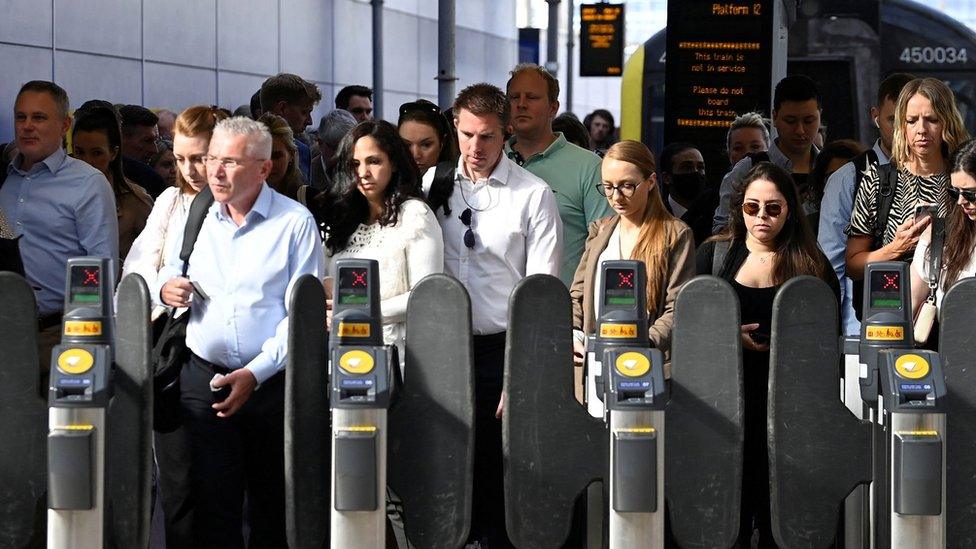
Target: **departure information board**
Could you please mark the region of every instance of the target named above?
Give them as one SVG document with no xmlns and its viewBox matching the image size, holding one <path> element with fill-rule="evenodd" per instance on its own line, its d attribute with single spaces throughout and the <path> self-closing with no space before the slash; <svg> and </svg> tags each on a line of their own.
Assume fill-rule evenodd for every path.
<svg viewBox="0 0 976 549">
<path fill-rule="evenodd" d="M 623 68 L 624 33 L 624 5 L 618 4 L 600 3 L 602 4 L 581 4 L 580 9 L 580 76 L 621 76 Z"/>
<path fill-rule="evenodd" d="M 666 67 L 665 142 L 686 141 L 700 145 L 712 144 L 717 140 L 723 142 L 730 122 L 738 115 L 756 110 L 768 117 L 772 93 L 773 19 L 774 0 L 739 2 L 717 2 L 697 0 L 670 0 L 668 5 Z"/>
</svg>

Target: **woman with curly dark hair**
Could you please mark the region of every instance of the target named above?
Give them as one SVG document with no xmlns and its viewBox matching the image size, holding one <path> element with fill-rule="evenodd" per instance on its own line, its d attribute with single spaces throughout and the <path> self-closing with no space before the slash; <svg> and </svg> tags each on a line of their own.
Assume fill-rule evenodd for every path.
<svg viewBox="0 0 976 549">
<path fill-rule="evenodd" d="M 364 121 L 353 128 L 340 143 L 338 157 L 337 188 L 346 189 L 333 204 L 326 238 L 327 272 L 334 273 L 337 259 L 353 257 L 378 260 L 380 269 L 380 292 L 385 344 L 397 344 L 403 357 L 406 306 L 411 289 L 426 275 L 443 271 L 443 244 L 440 226 L 431 210 L 423 200 L 418 169 L 409 151 L 392 124 L 384 121 Z M 327 289 L 332 286 L 327 278 Z"/>
<path fill-rule="evenodd" d="M 770 337 L 773 300 L 779 288 L 795 276 L 810 275 L 822 279 L 831 287 L 839 301 L 839 282 L 828 261 L 819 248 L 806 218 L 792 177 L 786 170 L 768 162 L 761 162 L 751 170 L 738 188 L 733 189 L 729 223 L 723 232 L 704 243 L 695 254 L 698 274 L 712 274 L 729 281 L 740 302 L 744 399 L 745 403 L 744 432 L 744 455 L 739 540 L 742 547 L 749 547 L 754 529 L 759 531 L 759 547 L 775 547 L 771 531 L 766 436 L 766 417 Z"/>
</svg>

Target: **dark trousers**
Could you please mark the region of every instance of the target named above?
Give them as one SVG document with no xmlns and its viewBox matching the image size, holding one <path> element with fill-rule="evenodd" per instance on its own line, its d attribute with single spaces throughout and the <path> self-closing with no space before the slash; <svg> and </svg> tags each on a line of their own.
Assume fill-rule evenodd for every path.
<svg viewBox="0 0 976 549">
<path fill-rule="evenodd" d="M 486 541 L 491 549 L 513 547 L 506 534 L 505 518 L 501 421 L 495 415 L 502 389 L 504 367 L 505 333 L 482 336 L 474 336 L 474 351 L 476 410 L 475 426 L 476 430 L 471 529 L 470 541 Z"/>
<path fill-rule="evenodd" d="M 184 425 L 191 455 L 190 484 L 194 503 L 193 536 L 195 547 L 243 548 L 242 519 L 245 489 L 248 502 L 249 548 L 280 548 L 286 546 L 285 523 L 283 418 L 284 400 L 284 372 L 277 374 L 260 386 L 238 412 L 230 418 L 219 418 L 211 407 L 214 401 L 208 384 L 215 373 L 225 374 L 229 371 L 193 356 L 181 373 L 181 399 L 184 410 Z"/>
<path fill-rule="evenodd" d="M 164 518 L 166 545 L 168 549 L 178 549 L 192 546 L 193 534 L 193 509 L 192 486 L 190 480 L 191 456 L 186 428 L 181 427 L 170 433 L 154 432 L 154 452 L 159 471 L 158 477 L 159 495 Z"/>
</svg>

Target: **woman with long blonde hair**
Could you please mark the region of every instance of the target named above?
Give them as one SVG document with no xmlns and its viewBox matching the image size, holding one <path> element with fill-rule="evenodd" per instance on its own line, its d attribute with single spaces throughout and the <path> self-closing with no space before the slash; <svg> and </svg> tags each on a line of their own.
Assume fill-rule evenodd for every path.
<svg viewBox="0 0 976 549">
<path fill-rule="evenodd" d="M 605 154 L 601 167 L 602 181 L 596 188 L 607 199 L 615 214 L 592 222 L 581 260 L 574 277 L 570 292 L 573 304 L 575 336 L 574 360 L 577 366 L 577 396 L 582 390 L 581 377 L 586 335 L 593 333 L 603 305 L 593 297 L 600 287 L 600 264 L 607 260 L 634 259 L 644 261 L 648 282 L 646 287 L 650 338 L 654 346 L 666 354 L 665 375 L 670 376 L 669 355 L 675 298 L 680 287 L 695 274 L 693 233 L 689 227 L 669 213 L 663 203 L 657 184 L 654 155 L 641 142 L 626 140 L 614 144 Z"/>
<path fill-rule="evenodd" d="M 915 207 L 922 204 L 939 205 L 939 217 L 945 217 L 950 201 L 945 199 L 949 184 L 949 160 L 958 148 L 969 136 L 956 105 L 953 91 L 940 80 L 932 78 L 920 78 L 911 81 L 901 90 L 896 104 L 894 133 L 890 166 L 873 168 L 864 178 L 856 194 L 850 226 L 847 231 L 846 273 L 854 280 L 862 280 L 865 264 L 878 261 L 910 260 L 919 238 L 930 222 L 928 217 L 915 217 Z"/>
</svg>

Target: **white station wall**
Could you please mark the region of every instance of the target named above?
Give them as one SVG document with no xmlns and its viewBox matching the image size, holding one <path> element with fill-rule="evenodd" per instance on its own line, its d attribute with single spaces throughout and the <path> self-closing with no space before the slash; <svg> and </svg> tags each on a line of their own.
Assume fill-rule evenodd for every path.
<svg viewBox="0 0 976 549">
<path fill-rule="evenodd" d="M 347 84 L 372 85 L 372 8 L 367 0 L 86 0 L 0 0 L 0 127 L 0 143 L 10 141 L 13 134 L 13 103 L 20 84 L 33 79 L 55 80 L 68 91 L 73 108 L 92 98 L 178 110 L 197 104 L 215 104 L 232 109 L 247 102 L 266 77 L 279 72 L 292 72 L 317 83 L 324 94 L 313 119 L 332 109 L 334 93 Z M 384 0 L 384 118 L 395 120 L 399 104 L 421 97 L 437 101 L 437 0 Z M 456 0 L 456 41 L 457 89 L 483 80 L 502 86 L 517 58 L 517 32 L 515 22 L 515 0 Z"/>
</svg>

